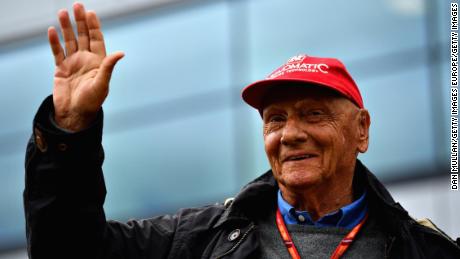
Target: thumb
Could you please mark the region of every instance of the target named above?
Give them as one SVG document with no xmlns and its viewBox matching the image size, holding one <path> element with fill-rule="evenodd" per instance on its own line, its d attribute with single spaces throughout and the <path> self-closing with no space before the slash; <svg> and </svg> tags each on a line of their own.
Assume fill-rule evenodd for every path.
<svg viewBox="0 0 460 259">
<path fill-rule="evenodd" d="M 102 62 L 100 66 L 100 68 L 96 76 L 95 80 L 103 85 L 104 85 L 108 86 L 111 76 L 113 70 L 116 64 L 120 59 L 124 57 L 124 53 L 120 51 L 118 51 L 114 53 L 105 57 Z"/>
</svg>

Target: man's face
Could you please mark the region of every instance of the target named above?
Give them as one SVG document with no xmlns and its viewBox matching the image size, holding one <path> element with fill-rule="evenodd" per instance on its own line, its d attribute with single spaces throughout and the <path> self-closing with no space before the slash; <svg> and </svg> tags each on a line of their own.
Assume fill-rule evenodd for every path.
<svg viewBox="0 0 460 259">
<path fill-rule="evenodd" d="M 357 154 L 366 151 L 368 146 L 368 131 L 370 120 L 367 111 L 359 108 L 347 99 L 330 90 L 320 87 L 285 88 L 281 91 L 272 91 L 265 99 L 265 105 L 263 110 L 264 140 L 266 153 L 276 179 L 282 186 L 298 189 L 319 186 L 325 187 L 343 179 L 349 179 L 353 173 Z"/>
</svg>

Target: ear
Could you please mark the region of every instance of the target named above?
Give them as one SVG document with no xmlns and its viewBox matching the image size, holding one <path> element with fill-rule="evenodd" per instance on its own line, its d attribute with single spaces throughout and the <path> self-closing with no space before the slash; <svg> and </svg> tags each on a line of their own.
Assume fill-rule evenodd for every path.
<svg viewBox="0 0 460 259">
<path fill-rule="evenodd" d="M 359 116 L 358 121 L 359 119 L 358 126 L 358 142 L 357 151 L 361 153 L 365 153 L 367 151 L 369 143 L 369 131 L 371 120 L 370 122 L 370 117 L 369 112 L 365 109 L 360 109 L 358 117 Z"/>
</svg>

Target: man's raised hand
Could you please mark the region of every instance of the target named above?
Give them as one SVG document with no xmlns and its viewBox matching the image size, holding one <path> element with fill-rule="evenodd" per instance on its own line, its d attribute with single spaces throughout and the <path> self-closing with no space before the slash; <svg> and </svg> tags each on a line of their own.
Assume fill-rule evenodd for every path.
<svg viewBox="0 0 460 259">
<path fill-rule="evenodd" d="M 106 55 L 105 45 L 98 18 L 94 12 L 90 11 L 86 12 L 84 6 L 80 3 L 75 3 L 73 7 L 75 20 L 77 25 L 77 36 L 75 36 L 67 10 L 59 10 L 58 16 L 65 45 L 65 52 L 59 40 L 58 33 L 54 27 L 48 28 L 48 38 L 54 56 L 56 67 L 54 79 L 53 98 L 55 110 L 54 118 L 58 125 L 63 128 L 72 131 L 78 131 L 88 127 L 95 118 L 108 93 L 110 77 L 115 65 L 124 55 L 122 52 L 116 52 L 110 55 Z"/>
</svg>

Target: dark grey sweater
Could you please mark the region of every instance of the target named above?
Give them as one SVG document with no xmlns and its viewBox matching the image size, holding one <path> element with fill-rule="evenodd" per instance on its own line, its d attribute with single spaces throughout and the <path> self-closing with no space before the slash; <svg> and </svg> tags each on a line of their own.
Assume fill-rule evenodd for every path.
<svg viewBox="0 0 460 259">
<path fill-rule="evenodd" d="M 307 225 L 287 225 L 288 230 L 299 253 L 302 258 L 329 258 L 345 235 L 350 231 L 346 229 L 335 227 L 324 227 L 320 228 Z M 345 253 L 342 258 L 364 258 L 368 259 L 375 258 L 384 258 L 385 235 L 370 216 L 367 221 L 354 241 Z M 289 259 L 291 258 L 282 240 L 275 222 L 275 213 L 273 213 L 258 223 L 258 231 L 260 236 L 261 248 L 261 258 L 284 258 Z"/>
</svg>

